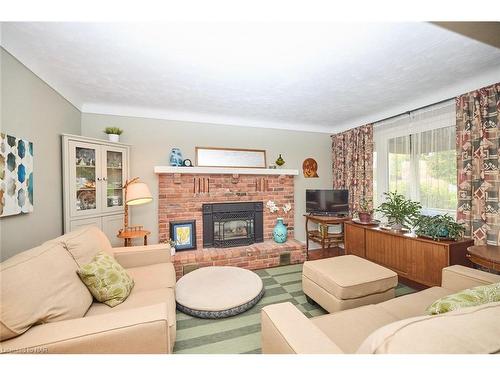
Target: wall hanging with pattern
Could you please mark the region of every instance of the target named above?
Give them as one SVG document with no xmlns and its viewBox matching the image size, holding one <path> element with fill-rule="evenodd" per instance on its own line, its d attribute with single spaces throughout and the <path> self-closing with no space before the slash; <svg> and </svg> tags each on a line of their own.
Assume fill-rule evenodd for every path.
<svg viewBox="0 0 500 375">
<path fill-rule="evenodd" d="M 317 173 L 318 167 L 318 165 L 315 159 L 311 158 L 306 158 L 308 159 L 305 159 L 302 166 L 303 170 L 303 174 L 305 178 L 317 178 L 319 177 Z"/>
<path fill-rule="evenodd" d="M 32 212 L 33 210 L 33 143 L 29 141 L 17 138 L 13 136 L 0 133 L 0 217 Z"/>
</svg>

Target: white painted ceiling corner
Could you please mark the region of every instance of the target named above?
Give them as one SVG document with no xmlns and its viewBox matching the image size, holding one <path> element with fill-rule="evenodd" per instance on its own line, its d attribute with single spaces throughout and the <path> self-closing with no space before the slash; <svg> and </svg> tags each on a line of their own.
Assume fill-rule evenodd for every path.
<svg viewBox="0 0 500 375">
<path fill-rule="evenodd" d="M 285 129 L 331 133 L 369 122 L 448 98 L 500 80 L 500 50 L 428 23 L 361 23 L 267 24 L 145 23 L 10 23 L 2 23 L 2 46 L 84 113 L 96 113 L 205 123 Z"/>
<path fill-rule="evenodd" d="M 91 104 L 84 104 L 81 109 L 81 113 L 120 116 L 154 119 L 182 122 L 196 123 L 201 125 L 205 124 L 216 125 L 239 126 L 261 128 L 277 129 L 297 131 L 303 131 L 325 133 L 331 133 L 322 126 L 315 124 L 293 123 L 262 120 L 255 120 L 243 117 L 233 116 L 227 116 L 214 114 L 186 112 L 179 112 L 140 107 Z"/>
</svg>

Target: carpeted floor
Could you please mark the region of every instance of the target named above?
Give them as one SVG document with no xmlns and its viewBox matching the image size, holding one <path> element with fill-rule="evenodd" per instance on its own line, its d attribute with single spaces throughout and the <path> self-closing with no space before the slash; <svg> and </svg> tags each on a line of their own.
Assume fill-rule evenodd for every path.
<svg viewBox="0 0 500 375">
<path fill-rule="evenodd" d="M 301 278 L 302 265 L 299 264 L 254 271 L 262 278 L 265 288 L 265 295 L 257 305 L 244 313 L 230 318 L 215 320 L 210 320 L 195 318 L 177 311 L 177 336 L 174 353 L 199 354 L 219 354 L 260 353 L 260 311 L 262 307 L 271 304 L 289 301 L 295 305 L 308 317 L 318 316 L 327 313 L 320 306 L 308 304 L 302 291 Z M 396 295 L 398 296 L 414 292 L 412 288 L 399 284 L 396 290 Z"/>
</svg>

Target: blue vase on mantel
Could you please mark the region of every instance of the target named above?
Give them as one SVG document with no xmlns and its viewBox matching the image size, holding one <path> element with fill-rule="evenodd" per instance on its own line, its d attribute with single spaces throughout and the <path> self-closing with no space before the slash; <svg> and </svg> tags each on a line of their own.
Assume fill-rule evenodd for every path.
<svg viewBox="0 0 500 375">
<path fill-rule="evenodd" d="M 178 148 L 172 148 L 170 154 L 170 156 L 169 161 L 171 166 L 182 166 L 183 162 L 182 154 L 180 149 Z"/>
<path fill-rule="evenodd" d="M 277 218 L 277 223 L 273 230 L 273 238 L 276 243 L 285 243 L 287 239 L 287 228 L 284 224 L 283 222 L 283 218 Z"/>
</svg>

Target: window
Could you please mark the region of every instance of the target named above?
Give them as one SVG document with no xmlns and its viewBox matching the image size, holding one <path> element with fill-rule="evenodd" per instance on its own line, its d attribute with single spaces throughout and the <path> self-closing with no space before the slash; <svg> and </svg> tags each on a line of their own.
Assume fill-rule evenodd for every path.
<svg viewBox="0 0 500 375">
<path fill-rule="evenodd" d="M 424 208 L 430 211 L 442 211 L 450 213 L 455 216 L 457 205 L 457 173 L 455 139 L 455 126 L 432 130 L 420 133 L 416 137 L 416 149 L 415 162 L 418 163 L 418 198 Z"/>
<path fill-rule="evenodd" d="M 405 136 L 388 139 L 389 176 L 389 191 L 396 191 L 406 196 L 410 196 L 410 136 Z"/>
<path fill-rule="evenodd" d="M 455 132 L 455 115 L 453 102 L 448 102 L 444 105 L 440 105 L 397 118 L 382 124 L 375 124 L 375 147 L 377 155 L 374 183 L 374 188 L 377 193 L 376 201 L 383 202 L 382 193 L 388 191 L 396 191 L 413 200 L 421 202 L 423 208 L 423 212 L 430 215 L 447 213 L 454 217 L 456 213 L 457 202 Z"/>
</svg>

